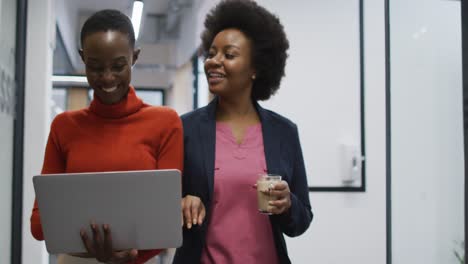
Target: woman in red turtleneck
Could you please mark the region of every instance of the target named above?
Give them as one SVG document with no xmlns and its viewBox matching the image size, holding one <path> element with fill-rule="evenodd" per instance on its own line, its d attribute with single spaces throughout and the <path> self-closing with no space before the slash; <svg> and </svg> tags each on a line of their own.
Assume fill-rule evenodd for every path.
<svg viewBox="0 0 468 264">
<path fill-rule="evenodd" d="M 165 169 L 173 168 L 182 170 L 183 156 L 183 140 L 181 122 L 176 112 L 168 108 L 149 106 L 136 96 L 134 88 L 130 85 L 131 75 L 131 68 L 137 60 L 140 50 L 135 48 L 135 39 L 132 25 L 128 17 L 116 10 L 103 10 L 92 15 L 84 24 L 81 33 L 81 46 L 80 55 L 86 67 L 86 74 L 89 84 L 94 89 L 94 98 L 89 107 L 81 110 L 62 113 L 53 120 L 45 154 L 42 174 L 63 173 Z M 89 253 L 76 256 L 63 255 L 59 257 L 60 264 L 85 263 L 143 263 L 159 253 L 159 250 L 141 250 L 113 251 L 106 245 L 110 230 L 106 225 L 90 227 L 96 232 L 100 232 L 104 242 L 94 244 L 91 234 L 81 233 L 82 239 Z M 31 232 L 36 239 L 43 240 L 43 236 L 38 207 L 35 201 L 31 219 Z M 88 258 L 96 258 L 95 262 Z"/>
</svg>

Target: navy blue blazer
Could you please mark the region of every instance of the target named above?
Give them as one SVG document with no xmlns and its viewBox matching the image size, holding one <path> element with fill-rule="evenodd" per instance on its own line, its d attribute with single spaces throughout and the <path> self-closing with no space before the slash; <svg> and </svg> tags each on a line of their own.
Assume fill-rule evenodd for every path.
<svg viewBox="0 0 468 264">
<path fill-rule="evenodd" d="M 291 237 L 300 235 L 306 231 L 312 220 L 313 216 L 310 203 L 306 173 L 296 125 L 289 120 L 271 111 L 263 109 L 259 104 L 255 104 L 262 126 L 265 156 L 268 173 L 283 175 L 282 179 L 288 182 L 291 193 L 291 207 L 288 214 L 270 216 L 271 224 L 276 248 L 280 263 L 291 263 L 288 255 L 283 233 Z M 177 249 L 173 263 L 177 264 L 200 263 L 202 251 L 205 245 L 205 236 L 211 213 L 214 179 L 216 125 L 215 116 L 217 104 L 216 97 L 209 105 L 182 116 L 184 135 L 184 148 L 183 195 L 192 195 L 200 197 L 207 211 L 207 216 L 202 226 L 194 226 L 190 230 L 183 228 L 183 245 Z"/>
</svg>

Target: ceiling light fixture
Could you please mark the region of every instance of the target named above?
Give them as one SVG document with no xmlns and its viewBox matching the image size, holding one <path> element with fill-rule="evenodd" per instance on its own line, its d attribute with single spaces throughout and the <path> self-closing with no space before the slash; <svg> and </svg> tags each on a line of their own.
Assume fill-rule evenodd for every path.
<svg viewBox="0 0 468 264">
<path fill-rule="evenodd" d="M 87 81 L 87 80 L 86 76 L 60 75 L 53 75 L 52 78 L 52 85 L 55 87 L 79 87 L 88 88 L 90 87 Z"/>
<path fill-rule="evenodd" d="M 76 76 L 58 75 L 53 75 L 52 77 L 52 81 L 54 84 L 55 85 L 63 84 L 64 83 L 68 83 L 80 85 L 88 85 L 87 79 L 86 76 Z"/>
<path fill-rule="evenodd" d="M 131 20 L 132 22 L 135 33 L 135 38 L 138 39 L 141 23 L 143 11 L 143 8 L 144 4 L 142 0 L 135 0 L 133 3 L 133 7 Z"/>
</svg>

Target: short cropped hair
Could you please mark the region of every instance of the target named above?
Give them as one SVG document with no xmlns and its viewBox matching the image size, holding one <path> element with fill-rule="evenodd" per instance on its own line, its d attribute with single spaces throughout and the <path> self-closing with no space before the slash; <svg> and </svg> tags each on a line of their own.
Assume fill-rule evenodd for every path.
<svg viewBox="0 0 468 264">
<path fill-rule="evenodd" d="M 83 46 L 84 40 L 87 36 L 97 32 L 118 31 L 122 33 L 127 35 L 131 47 L 135 47 L 135 35 L 132 23 L 128 16 L 117 10 L 106 9 L 97 12 L 90 16 L 85 22 L 81 30 L 80 41 L 82 48 Z"/>
<path fill-rule="evenodd" d="M 253 66 L 256 71 L 256 79 L 254 80 L 251 97 L 255 101 L 269 99 L 279 88 L 281 80 L 285 73 L 286 60 L 288 56 L 289 42 L 278 17 L 253 1 L 249 0 L 224 0 L 217 4 L 208 14 L 204 22 L 205 28 L 201 35 L 201 51 L 206 57 L 215 37 L 219 32 L 229 28 L 234 28 L 239 30 L 245 34 L 251 41 L 252 45 L 252 62 Z"/>
</svg>

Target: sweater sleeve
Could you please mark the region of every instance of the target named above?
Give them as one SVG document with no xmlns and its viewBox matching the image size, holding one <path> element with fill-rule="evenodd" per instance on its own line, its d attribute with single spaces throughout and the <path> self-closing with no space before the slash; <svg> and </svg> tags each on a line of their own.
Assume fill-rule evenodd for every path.
<svg viewBox="0 0 468 264">
<path fill-rule="evenodd" d="M 139 250 L 138 252 L 138 256 L 136 260 L 127 263 L 130 264 L 142 264 L 144 263 L 153 257 L 159 254 L 162 250 L 158 249 L 154 249 L 156 250 Z"/>
<path fill-rule="evenodd" d="M 159 148 L 157 161 L 158 163 L 158 169 L 179 169 L 182 173 L 183 165 L 183 132 L 181 120 L 175 111 L 170 110 L 166 118 L 166 122 L 165 127 L 161 135 Z"/>
<path fill-rule="evenodd" d="M 46 147 L 42 170 L 40 174 L 46 174 L 61 173 L 65 172 L 65 160 L 55 133 L 56 118 L 52 124 Z M 38 240 L 44 240 L 44 238 L 41 224 L 39 208 L 36 200 L 35 199 L 30 220 L 30 224 L 31 232 L 34 238 Z"/>
</svg>

